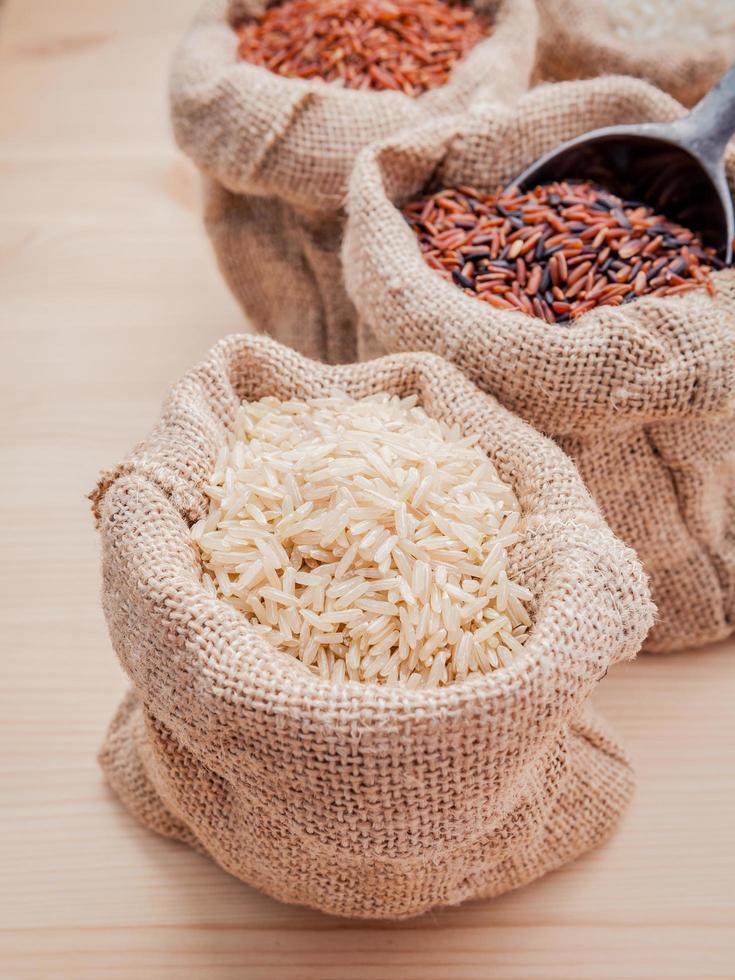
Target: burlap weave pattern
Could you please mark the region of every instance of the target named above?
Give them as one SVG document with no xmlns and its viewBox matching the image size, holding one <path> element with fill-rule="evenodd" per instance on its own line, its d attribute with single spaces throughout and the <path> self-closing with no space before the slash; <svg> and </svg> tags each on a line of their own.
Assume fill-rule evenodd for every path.
<svg viewBox="0 0 735 980">
<path fill-rule="evenodd" d="M 656 42 L 634 43 L 617 35 L 603 0 L 537 0 L 540 18 L 538 71 L 545 80 L 579 79 L 612 74 L 624 74 L 638 77 L 657 85 L 685 105 L 691 106 L 700 99 L 727 69 L 735 57 L 735 31 L 722 32 L 703 43 L 675 36 L 663 38 Z"/>
<path fill-rule="evenodd" d="M 171 85 L 172 120 L 178 143 L 205 175 L 206 223 L 225 279 L 255 326 L 308 355 L 335 363 L 356 359 L 355 312 L 343 288 L 340 260 L 344 197 L 355 156 L 367 143 L 418 122 L 464 108 L 479 89 L 495 100 L 510 102 L 527 88 L 534 63 L 538 19 L 533 0 L 473 0 L 476 9 L 494 14 L 494 32 L 455 67 L 449 83 L 413 99 L 397 92 L 353 91 L 331 84 L 282 77 L 236 59 L 236 39 L 230 23 L 263 10 L 263 3 L 208 0 L 175 57 Z"/>
<path fill-rule="evenodd" d="M 721 639 L 733 631 L 735 599 L 735 273 L 729 269 L 716 274 L 716 298 L 701 290 L 680 297 L 640 299 L 623 307 L 594 309 L 569 326 L 548 326 L 540 319 L 498 310 L 465 294 L 432 271 L 422 259 L 416 239 L 397 207 L 435 179 L 445 185 L 467 184 L 490 189 L 507 182 L 543 153 L 581 132 L 606 124 L 678 118 L 685 110 L 671 98 L 642 81 L 616 77 L 540 87 L 526 94 L 512 110 L 478 111 L 436 122 L 384 141 L 361 154 L 353 176 L 343 257 L 347 286 L 359 312 L 361 348 L 395 351 L 429 350 L 448 358 L 501 403 L 556 440 L 572 457 L 615 533 L 638 552 L 649 575 L 660 618 L 645 645 L 652 650 L 667 650 Z"/>
<path fill-rule="evenodd" d="M 613 536 L 563 452 L 478 390 L 452 366 L 429 354 L 407 354 L 340 368 L 317 364 L 265 338 L 231 337 L 216 346 L 206 360 L 174 387 L 158 425 L 118 468 L 103 477 L 93 497 L 102 539 L 104 607 L 115 649 L 133 685 L 114 721 L 100 759 L 110 782 L 134 814 L 153 830 L 199 846 L 230 872 L 281 900 L 306 904 L 340 915 L 398 918 L 471 897 L 494 895 L 526 883 L 600 842 L 611 832 L 633 789 L 630 768 L 618 744 L 585 705 L 589 695 L 611 664 L 634 655 L 654 615 L 644 576 L 635 556 Z M 240 401 L 264 396 L 305 397 L 337 390 L 360 397 L 380 390 L 417 395 L 428 413 L 482 436 L 479 443 L 517 492 L 528 528 L 512 555 L 513 573 L 534 592 L 534 627 L 522 655 L 502 671 L 431 691 L 323 682 L 256 634 L 237 610 L 206 593 L 188 527 L 207 507 L 201 487 L 211 471 L 218 444 Z"/>
</svg>

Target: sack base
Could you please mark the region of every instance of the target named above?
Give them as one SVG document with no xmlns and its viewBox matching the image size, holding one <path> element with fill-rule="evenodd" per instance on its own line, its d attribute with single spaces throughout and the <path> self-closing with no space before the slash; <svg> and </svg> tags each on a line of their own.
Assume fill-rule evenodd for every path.
<svg viewBox="0 0 735 980">
<path fill-rule="evenodd" d="M 148 830 L 178 840 L 208 855 L 227 872 L 279 901 L 307 906 L 332 915 L 358 918 L 399 919 L 417 916 L 437 907 L 457 905 L 467 900 L 489 898 L 527 884 L 599 845 L 612 834 L 634 791 L 632 767 L 616 742 L 612 740 L 590 709 L 572 728 L 557 796 L 545 819 L 539 822 L 538 834 L 504 861 L 482 860 L 483 840 L 458 847 L 467 848 L 466 874 L 458 879 L 456 854 L 444 870 L 440 858 L 430 863 L 424 875 L 418 865 L 409 874 L 404 862 L 397 862 L 392 876 L 384 859 L 375 857 L 376 874 L 366 874 L 364 861 L 353 861 L 354 875 L 345 874 L 347 862 L 339 858 L 331 868 L 329 856 L 302 855 L 303 864 L 318 863 L 318 870 L 293 868 L 293 851 L 280 870 L 250 853 L 245 868 L 232 853 L 213 853 L 179 817 L 173 814 L 150 777 L 160 770 L 160 762 L 152 745 L 142 706 L 132 691 L 126 695 L 109 728 L 99 761 L 109 785 L 126 807 Z M 492 841 L 486 841 L 484 848 L 492 853 Z"/>
</svg>

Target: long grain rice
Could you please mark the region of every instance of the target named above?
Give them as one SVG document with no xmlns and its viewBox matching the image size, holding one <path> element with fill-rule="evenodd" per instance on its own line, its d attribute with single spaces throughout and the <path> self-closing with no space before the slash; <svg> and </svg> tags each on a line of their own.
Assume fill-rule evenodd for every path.
<svg viewBox="0 0 735 980">
<path fill-rule="evenodd" d="M 606 0 L 607 11 L 616 33 L 626 41 L 643 44 L 674 40 L 689 45 L 705 42 L 723 33 L 735 31 L 735 2 L 731 0 Z"/>
<path fill-rule="evenodd" d="M 266 7 L 259 17 L 249 19 L 237 25 L 239 57 L 286 77 L 311 79 L 318 78 L 351 89 L 400 91 L 412 98 L 449 81 L 453 66 L 490 32 L 489 18 L 454 0 L 403 0 L 399 5 L 387 0 L 284 0 Z"/>
<path fill-rule="evenodd" d="M 509 551 L 523 534 L 518 500 L 471 438 L 429 417 L 414 399 L 381 394 L 359 400 L 339 395 L 285 403 L 270 397 L 241 406 L 206 491 L 210 501 L 209 513 L 192 527 L 191 536 L 201 552 L 208 588 L 240 610 L 265 637 L 300 660 L 308 669 L 334 682 L 355 681 L 429 688 L 502 667 L 521 651 L 531 620 L 525 604 L 533 597 L 508 574 Z"/>
</svg>

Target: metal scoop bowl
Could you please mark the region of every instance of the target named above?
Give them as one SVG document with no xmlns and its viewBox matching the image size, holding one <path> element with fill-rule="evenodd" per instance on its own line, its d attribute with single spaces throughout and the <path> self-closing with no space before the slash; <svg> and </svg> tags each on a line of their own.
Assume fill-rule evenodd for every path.
<svg viewBox="0 0 735 980">
<path fill-rule="evenodd" d="M 611 126 L 590 131 L 562 145 L 538 160 L 508 186 L 526 190 L 553 181 L 578 179 L 592 181 L 628 200 L 645 204 L 700 235 L 704 243 L 716 248 L 720 257 L 728 264 L 732 262 L 735 225 L 732 199 L 725 175 L 724 156 L 727 143 L 735 131 L 735 68 L 734 64 L 703 99 L 684 117 L 674 122 Z"/>
</svg>

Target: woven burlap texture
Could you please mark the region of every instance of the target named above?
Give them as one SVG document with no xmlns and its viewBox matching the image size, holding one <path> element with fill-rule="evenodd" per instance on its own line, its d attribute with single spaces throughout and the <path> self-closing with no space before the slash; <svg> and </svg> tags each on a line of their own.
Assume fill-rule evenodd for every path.
<svg viewBox="0 0 735 980">
<path fill-rule="evenodd" d="M 624 74 L 638 77 L 656 85 L 689 107 L 699 100 L 727 69 L 735 57 L 735 31 L 723 31 L 703 42 L 694 41 L 675 34 L 655 42 L 636 43 L 620 37 L 616 32 L 604 0 L 537 0 L 540 17 L 537 73 L 547 80 L 581 79 L 611 74 Z"/>
<path fill-rule="evenodd" d="M 288 79 L 237 59 L 233 21 L 262 12 L 263 3 L 211 0 L 203 8 L 175 57 L 171 85 L 172 120 L 177 141 L 205 175 L 205 220 L 224 278 L 254 325 L 305 354 L 333 363 L 355 360 L 355 314 L 342 283 L 340 260 L 344 197 L 356 153 L 371 141 L 444 113 L 460 111 L 480 89 L 493 99 L 511 101 L 527 89 L 534 63 L 538 20 L 533 0 L 475 0 L 473 6 L 494 16 L 494 32 L 455 67 L 449 83 L 413 99 L 396 92 L 353 91 L 316 80 Z"/>
<path fill-rule="evenodd" d="M 523 885 L 601 842 L 613 829 L 632 792 L 632 771 L 619 745 L 585 703 L 611 664 L 634 655 L 654 615 L 645 578 L 637 558 L 611 534 L 571 463 L 557 447 L 477 389 L 454 367 L 430 354 L 397 355 L 361 365 L 331 367 L 308 360 L 267 338 L 236 336 L 218 343 L 204 362 L 174 386 L 158 425 L 117 469 L 104 475 L 92 497 L 103 543 L 103 602 L 112 642 L 133 686 L 113 722 L 100 759 L 109 782 L 129 808 L 149 828 L 201 848 L 228 871 L 275 897 L 344 916 L 401 917 Z M 202 489 L 239 402 L 268 395 L 304 399 L 338 390 L 360 397 L 379 391 L 416 395 L 428 413 L 480 436 L 479 444 L 517 493 L 527 523 L 524 538 L 512 553 L 513 573 L 532 590 L 535 623 L 522 655 L 501 671 L 433 690 L 412 691 L 369 684 L 330 685 L 254 632 L 242 614 L 206 591 L 188 526 L 208 508 Z"/>
<path fill-rule="evenodd" d="M 371 147 L 358 159 L 352 183 L 344 255 L 346 281 L 359 315 L 360 350 L 372 351 L 432 350 L 455 363 L 478 385 L 560 444 L 571 455 L 614 532 L 638 552 L 649 575 L 660 618 L 645 645 L 649 650 L 667 650 L 714 641 L 732 633 L 735 599 L 735 273 L 728 269 L 715 275 L 717 294 L 713 299 L 703 290 L 672 298 L 643 298 L 625 306 L 591 311 L 569 326 L 549 326 L 539 319 L 494 309 L 445 281 L 423 261 L 416 239 L 397 208 L 434 179 L 446 185 L 467 184 L 489 189 L 506 183 L 544 152 L 583 131 L 607 124 L 673 119 L 685 112 L 673 99 L 644 82 L 632 78 L 616 77 L 546 86 L 532 90 L 510 111 L 474 114 L 443 120 Z"/>
</svg>

